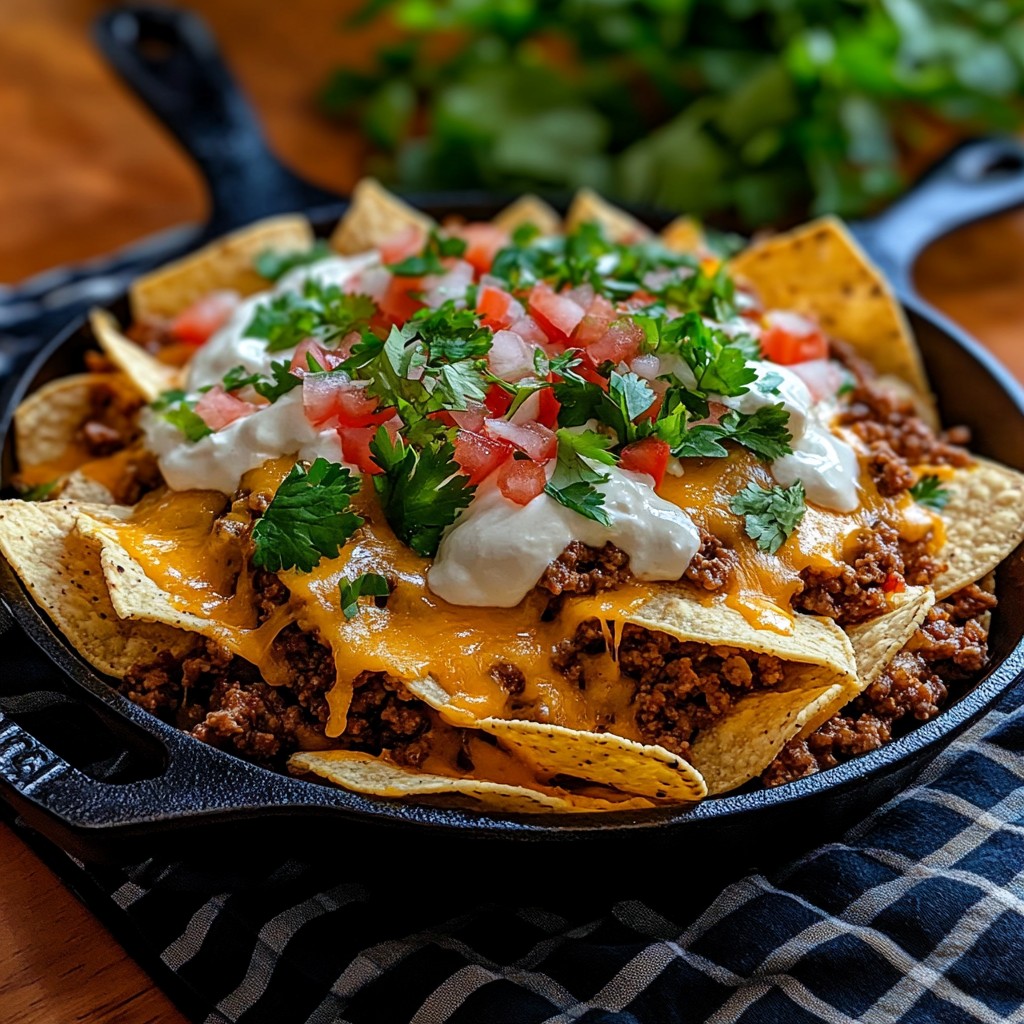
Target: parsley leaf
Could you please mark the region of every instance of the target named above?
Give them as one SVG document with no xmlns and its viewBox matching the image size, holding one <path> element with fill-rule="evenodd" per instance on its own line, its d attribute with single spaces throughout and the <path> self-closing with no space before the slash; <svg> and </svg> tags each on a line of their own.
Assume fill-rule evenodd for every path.
<svg viewBox="0 0 1024 1024">
<path fill-rule="evenodd" d="M 172 390 L 161 393 L 150 407 L 163 419 L 181 432 L 187 440 L 194 443 L 213 432 L 201 417 L 194 411 L 197 400 L 188 398 L 185 392 L 180 390 Z"/>
<path fill-rule="evenodd" d="M 730 499 L 729 507 L 733 513 L 745 516 L 745 532 L 754 540 L 760 549 L 774 554 L 792 533 L 806 511 L 804 485 L 798 481 L 789 488 L 774 486 L 767 490 L 755 484 L 749 485 Z"/>
<path fill-rule="evenodd" d="M 307 470 L 301 463 L 295 465 L 279 487 L 267 509 L 252 527 L 253 563 L 272 572 L 294 568 L 302 572 L 310 572 L 323 557 L 336 557 L 340 549 L 365 520 L 350 509 L 350 499 L 360 488 L 360 479 L 351 475 L 348 469 L 318 457 Z"/>
<path fill-rule="evenodd" d="M 285 251 L 273 250 L 265 250 L 258 255 L 254 262 L 254 268 L 259 275 L 271 281 L 276 281 L 292 269 L 319 261 L 331 255 L 331 249 L 326 240 L 318 239 L 310 249 Z"/>
<path fill-rule="evenodd" d="M 948 489 L 941 486 L 940 478 L 935 475 L 927 475 L 922 477 L 910 488 L 910 494 L 913 499 L 920 504 L 935 511 L 941 511 L 949 502 L 951 495 Z"/>
<path fill-rule="evenodd" d="M 615 460 L 608 450 L 612 443 L 611 439 L 592 431 L 577 433 L 560 428 L 557 432 L 558 444 L 555 472 L 544 488 L 545 492 L 561 504 L 583 516 L 605 526 L 612 524 L 604 507 L 604 496 L 594 485 L 608 480 L 608 474 L 595 470 L 586 459 L 612 465 Z"/>
<path fill-rule="evenodd" d="M 400 540 L 423 557 L 434 557 L 443 531 L 471 501 L 475 488 L 470 485 L 454 460 L 454 446 L 446 439 L 428 440 L 420 451 L 406 444 L 399 435 L 393 440 L 382 425 L 369 445 L 371 454 L 383 472 L 372 477 L 374 487 L 380 499 L 385 518 Z"/>
<path fill-rule="evenodd" d="M 376 304 L 367 295 L 347 294 L 335 285 L 326 285 L 314 279 L 309 279 L 304 282 L 300 293 L 286 292 L 257 307 L 252 319 L 245 329 L 244 336 L 266 340 L 268 352 L 276 352 L 294 347 L 307 338 L 311 338 L 323 344 L 330 344 L 351 331 L 363 328 L 376 313 Z"/>
<path fill-rule="evenodd" d="M 387 268 L 394 276 L 407 276 L 416 277 L 431 274 L 443 274 L 446 269 L 441 261 L 445 257 L 461 257 L 466 251 L 466 242 L 460 238 L 449 236 L 443 236 L 435 229 L 431 229 L 420 254 L 412 256 L 393 264 L 388 264 Z"/>
<path fill-rule="evenodd" d="M 353 619 L 359 612 L 360 608 L 358 599 L 362 596 L 385 597 L 390 594 L 390 588 L 387 578 L 377 573 L 364 573 L 352 580 L 342 579 L 339 583 L 341 609 L 346 619 Z"/>
</svg>

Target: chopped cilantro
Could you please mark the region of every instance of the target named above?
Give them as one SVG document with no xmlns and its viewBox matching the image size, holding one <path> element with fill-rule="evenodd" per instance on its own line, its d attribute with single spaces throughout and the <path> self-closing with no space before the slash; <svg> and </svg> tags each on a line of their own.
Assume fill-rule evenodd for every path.
<svg viewBox="0 0 1024 1024">
<path fill-rule="evenodd" d="M 436 229 L 432 229 L 429 233 L 422 251 L 417 255 L 408 257 L 396 263 L 387 265 L 387 269 L 397 276 L 417 277 L 432 274 L 442 274 L 446 269 L 441 261 L 445 257 L 460 257 L 466 252 L 466 242 L 456 237 L 442 236 Z"/>
<path fill-rule="evenodd" d="M 346 619 L 353 619 L 359 612 L 360 608 L 358 599 L 363 596 L 370 597 L 386 597 L 390 592 L 390 587 L 387 579 L 382 575 L 375 573 L 364 573 L 352 580 L 342 579 L 339 584 L 341 609 Z"/>
<path fill-rule="evenodd" d="M 19 487 L 19 496 L 22 500 L 29 501 L 40 501 L 44 500 L 50 496 L 60 482 L 59 478 L 48 481 L 26 488 Z"/>
<path fill-rule="evenodd" d="M 755 484 L 749 485 L 732 497 L 729 506 L 732 512 L 745 517 L 745 531 L 756 543 L 759 548 L 774 554 L 792 533 L 806 511 L 804 485 L 798 481 L 790 487 L 775 486 L 765 489 Z"/>
<path fill-rule="evenodd" d="M 161 393 L 150 407 L 163 419 L 181 432 L 187 440 L 193 443 L 212 433 L 211 429 L 195 411 L 196 400 L 188 397 L 183 390 L 172 390 Z"/>
<path fill-rule="evenodd" d="M 247 386 L 254 385 L 262 379 L 259 374 L 248 374 L 245 367 L 241 364 L 230 369 L 224 376 L 222 380 L 222 387 L 227 392 L 239 390 Z"/>
<path fill-rule="evenodd" d="M 749 392 L 747 386 L 757 380 L 757 373 L 748 365 L 746 352 L 721 330 L 708 327 L 697 313 L 688 313 L 684 317 L 661 323 L 658 351 L 674 353 L 682 357 L 694 374 L 697 389 L 705 394 L 712 393 L 728 396 L 737 396 Z"/>
<path fill-rule="evenodd" d="M 604 495 L 593 485 L 607 481 L 609 475 L 595 470 L 588 460 L 599 462 L 607 465 L 614 464 L 615 460 L 608 450 L 612 443 L 611 439 L 592 431 L 578 433 L 560 428 L 557 432 L 558 444 L 555 472 L 544 488 L 545 492 L 561 504 L 583 516 L 605 526 L 610 526 L 610 520 L 604 507 Z"/>
<path fill-rule="evenodd" d="M 289 361 L 276 361 L 271 364 L 272 379 L 261 378 L 252 385 L 257 392 L 272 403 L 302 383 L 301 378 L 291 372 Z"/>
<path fill-rule="evenodd" d="M 319 261 L 331 255 L 330 245 L 324 240 L 319 238 L 310 249 L 285 251 L 273 250 L 265 250 L 259 254 L 254 262 L 254 268 L 259 275 L 271 281 L 276 281 L 292 269 Z"/>
<path fill-rule="evenodd" d="M 788 428 L 789 415 L 780 404 L 758 408 L 753 414 L 745 414 L 734 411 L 725 414 L 717 424 L 701 424 L 684 431 L 672 453 L 678 457 L 726 457 L 728 453 L 722 442 L 731 441 L 747 448 L 764 461 L 771 461 L 791 452 L 791 435 Z"/>
<path fill-rule="evenodd" d="M 301 463 L 295 465 L 279 487 L 269 506 L 252 528 L 253 563 L 274 572 L 292 568 L 309 573 L 323 557 L 334 557 L 363 522 L 362 517 L 350 509 L 350 499 L 360 488 L 360 479 L 351 475 L 348 469 L 318 457 L 307 470 Z"/>
<path fill-rule="evenodd" d="M 454 460 L 454 446 L 446 439 L 429 440 L 419 450 L 405 443 L 399 435 L 393 441 L 382 425 L 369 445 L 371 454 L 383 472 L 372 477 L 374 487 L 380 499 L 385 518 L 400 540 L 423 557 L 434 557 L 443 531 L 471 501 L 474 491 Z"/>
<path fill-rule="evenodd" d="M 483 358 L 492 346 L 492 332 L 481 324 L 479 316 L 472 309 L 457 309 L 454 300 L 449 299 L 436 309 L 426 307 L 415 312 L 406 323 L 406 331 L 412 331 L 427 345 L 431 364 L 443 361 L 454 362 L 469 358 Z"/>
<path fill-rule="evenodd" d="M 935 475 L 927 475 L 920 478 L 910 489 L 910 494 L 913 499 L 920 504 L 935 511 L 941 511 L 948 503 L 951 496 L 949 490 L 941 486 L 940 478 Z"/>
<path fill-rule="evenodd" d="M 774 371 L 770 371 L 762 377 L 757 380 L 755 386 L 756 390 L 764 394 L 778 394 L 779 385 L 784 381 L 782 375 Z"/>
<path fill-rule="evenodd" d="M 244 332 L 245 336 L 266 340 L 268 352 L 276 352 L 294 347 L 307 338 L 311 338 L 323 344 L 329 344 L 352 331 L 365 327 L 376 311 L 376 305 L 367 295 L 347 294 L 335 285 L 326 285 L 314 279 L 304 281 L 301 293 L 285 292 L 258 306 Z"/>
</svg>

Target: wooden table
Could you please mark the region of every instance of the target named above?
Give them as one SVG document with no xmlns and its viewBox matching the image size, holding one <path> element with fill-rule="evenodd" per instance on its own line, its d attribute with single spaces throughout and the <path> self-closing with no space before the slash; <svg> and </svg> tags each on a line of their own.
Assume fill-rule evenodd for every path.
<svg viewBox="0 0 1024 1024">
<path fill-rule="evenodd" d="M 0 205 L 0 281 L 14 281 L 49 266 L 102 253 L 160 228 L 203 217 L 204 199 L 198 177 L 165 134 L 122 89 L 93 53 L 87 39 L 87 23 L 106 4 L 87 0 L 5 0 L 0 7 Z M 99 924 L 9 830 L 0 825 L 0 1019 L 7 1024 L 145 1024 L 179 1024 L 184 1020 Z M 355 57 L 356 45 L 336 29 L 347 4 L 342 0 L 291 0 L 286 4 L 252 4 L 251 0 L 207 0 L 200 7 L 221 39 L 227 56 L 264 119 L 273 145 L 301 174 L 331 189 L 346 190 L 357 177 L 360 143 L 317 114 L 310 98 L 330 67 Z M 1024 380 L 1024 345 L 1018 341 L 1024 310 L 1024 212 L 962 230 L 934 246 L 922 259 L 918 274 L 921 291 L 985 342 Z"/>
</svg>

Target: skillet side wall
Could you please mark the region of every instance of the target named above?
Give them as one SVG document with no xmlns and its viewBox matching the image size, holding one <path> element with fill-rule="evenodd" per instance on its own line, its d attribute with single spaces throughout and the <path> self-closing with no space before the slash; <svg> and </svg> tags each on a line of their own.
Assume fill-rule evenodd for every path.
<svg viewBox="0 0 1024 1024">
<path fill-rule="evenodd" d="M 444 858 L 453 844 L 472 838 L 474 848 L 505 860 L 507 838 L 563 840 L 567 854 L 596 840 L 625 852 L 627 843 L 666 844 L 679 850 L 681 838 L 706 866 L 717 860 L 725 873 L 774 860 L 831 837 L 908 784 L 942 747 L 1016 681 L 1015 664 L 1024 658 L 1024 571 L 1019 550 L 999 574 L 1000 606 L 993 628 L 994 665 L 983 681 L 931 723 L 862 760 L 770 793 L 755 791 L 709 801 L 692 810 L 659 816 L 660 825 L 639 830 L 620 821 L 556 823 L 525 831 L 500 818 L 428 809 L 424 821 L 405 821 L 387 802 L 369 800 L 354 808 L 343 791 L 320 792 L 307 806 L 266 807 L 253 821 L 252 803 L 244 813 L 245 794 L 212 813 L 187 792 L 177 792 L 174 810 L 161 820 L 132 821 L 130 813 L 76 815 L 46 812 L 29 801 L 17 800 L 20 809 L 44 832 L 88 857 L 117 860 L 132 858 L 156 848 L 186 854 L 203 848 L 215 834 L 218 843 L 277 845 L 294 851 L 297 841 L 320 839 L 360 821 L 360 847 L 393 848 L 394 830 L 367 825 L 416 826 L 418 850 Z M 945 422 L 970 425 L 978 452 L 1024 469 L 1024 410 L 1018 386 L 1006 371 L 986 357 L 971 354 L 977 343 L 959 340 L 961 332 L 933 321 L 925 312 L 910 311 Z M 56 376 L 81 370 L 83 353 L 92 344 L 85 326 L 76 330 L 46 358 L 39 357 L 7 394 L 0 416 L 3 431 L 3 483 L 8 482 L 15 467 L 10 417 L 19 398 Z M 503 204 L 475 196 L 440 203 L 423 196 L 418 204 L 439 218 L 455 212 L 471 219 L 490 217 Z M 107 722 L 119 732 L 134 731 L 147 741 L 171 728 L 151 719 L 144 728 L 128 719 L 119 696 L 103 698 Z M 191 767 L 209 776 L 222 770 L 219 755 L 195 741 Z M 94 782 L 80 796 L 98 812 L 109 811 L 116 792 Z M 83 666 L 67 689 L 72 698 L 90 692 L 95 706 L 99 679 Z M 535 859 L 547 863 L 556 850 L 546 842 L 516 847 L 516 863 Z M 19 621 L 42 618 L 29 601 L 6 588 Z M 295 786 L 294 781 L 252 768 L 262 776 L 260 789 Z M 289 817 L 289 829 L 266 828 L 268 815 Z M 123 319 L 128 309 L 123 299 L 108 306 Z M 318 233 L 327 234 L 333 223 L 320 223 Z M 49 644 L 33 629 L 44 651 Z M 0 709 L 6 686 L 0 681 Z M 18 690 L 32 689 L 23 679 Z"/>
</svg>

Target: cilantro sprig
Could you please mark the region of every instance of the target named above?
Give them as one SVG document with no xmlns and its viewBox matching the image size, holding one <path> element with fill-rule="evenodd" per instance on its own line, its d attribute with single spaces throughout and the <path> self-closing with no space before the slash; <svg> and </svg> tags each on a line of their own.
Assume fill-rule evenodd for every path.
<svg viewBox="0 0 1024 1024">
<path fill-rule="evenodd" d="M 364 522 L 363 518 L 350 508 L 350 499 L 360 488 L 360 479 L 351 475 L 348 469 L 318 457 L 307 470 L 301 463 L 295 465 L 279 487 L 267 509 L 252 527 L 253 563 L 274 573 L 288 568 L 310 573 L 323 557 L 336 557 L 341 548 Z"/>
<path fill-rule="evenodd" d="M 163 419 L 180 431 L 187 441 L 194 443 L 213 432 L 205 422 L 195 411 L 197 400 L 188 396 L 185 392 L 179 389 L 164 391 L 151 404 L 151 409 Z"/>
<path fill-rule="evenodd" d="M 746 534 L 752 538 L 760 549 L 774 554 L 790 536 L 803 517 L 806 510 L 806 495 L 802 482 L 798 481 L 789 487 L 774 486 L 766 489 L 752 483 L 730 498 L 729 507 L 734 514 L 744 516 Z"/>
<path fill-rule="evenodd" d="M 330 256 L 332 251 L 326 240 L 318 239 L 308 250 L 291 250 L 285 251 L 269 249 L 259 253 L 254 262 L 254 268 L 259 275 L 271 281 L 276 281 L 293 269 L 320 261 Z"/>
<path fill-rule="evenodd" d="M 466 252 L 466 241 L 456 237 L 443 235 L 435 229 L 430 230 L 421 253 L 406 258 L 398 262 L 386 265 L 393 275 L 414 277 L 444 273 L 446 269 L 441 261 L 445 258 L 460 257 Z"/>
<path fill-rule="evenodd" d="M 282 351 L 294 347 L 309 337 L 327 346 L 352 331 L 366 327 L 376 312 L 376 305 L 368 296 L 343 292 L 339 287 L 322 283 L 312 278 L 305 281 L 300 292 L 285 292 L 258 306 L 244 332 L 244 336 L 265 340 L 269 352 Z"/>
<path fill-rule="evenodd" d="M 387 597 L 390 592 L 390 586 L 387 578 L 377 573 L 366 572 L 353 579 L 342 579 L 339 584 L 339 589 L 341 609 L 346 619 L 351 619 L 358 615 L 360 610 L 359 597 Z"/>
<path fill-rule="evenodd" d="M 592 461 L 611 466 L 617 460 L 608 450 L 612 442 L 610 438 L 592 431 L 575 432 L 565 429 L 556 431 L 558 444 L 555 471 L 543 490 L 562 505 L 583 516 L 604 526 L 610 526 L 611 521 L 604 507 L 604 496 L 594 485 L 608 481 L 610 475 L 593 468 Z"/>
<path fill-rule="evenodd" d="M 910 495 L 917 503 L 935 511 L 941 511 L 948 503 L 951 497 L 950 491 L 941 485 L 939 477 L 935 475 L 924 475 L 909 490 Z"/>
<path fill-rule="evenodd" d="M 454 446 L 446 439 L 431 439 L 418 448 L 406 443 L 400 435 L 392 439 L 383 425 L 377 431 L 370 445 L 371 455 L 382 471 L 371 478 L 380 501 L 385 518 L 399 539 L 422 557 L 434 557 L 443 531 L 471 501 L 475 489 L 461 473 L 454 459 Z"/>
</svg>

